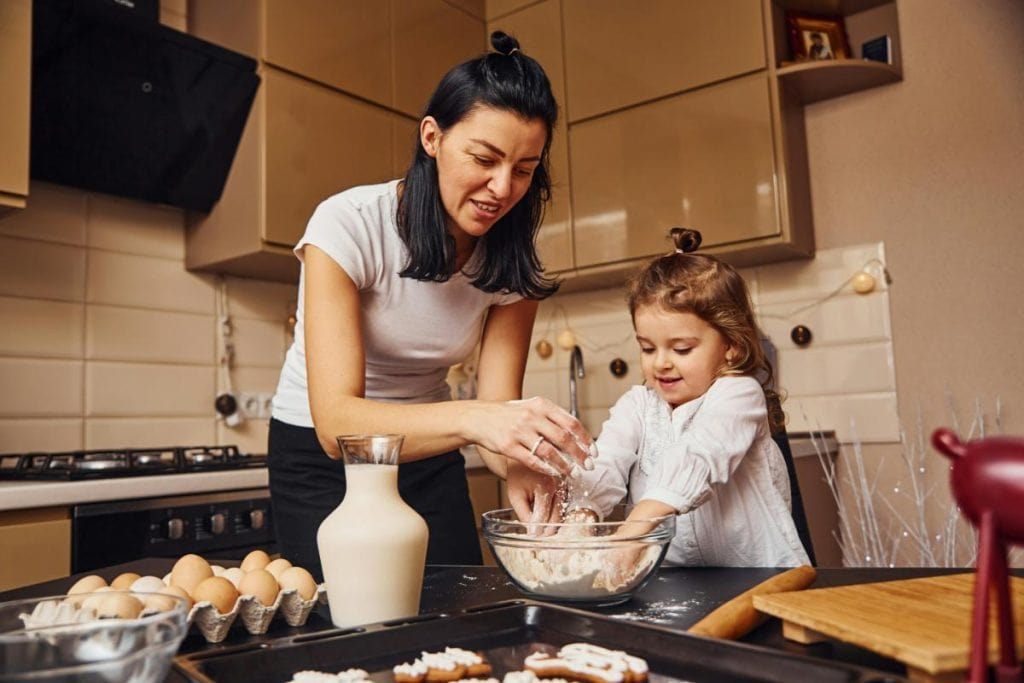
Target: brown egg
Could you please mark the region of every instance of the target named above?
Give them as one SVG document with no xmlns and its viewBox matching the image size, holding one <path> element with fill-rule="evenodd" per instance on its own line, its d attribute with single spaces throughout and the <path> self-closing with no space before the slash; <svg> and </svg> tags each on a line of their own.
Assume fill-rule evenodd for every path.
<svg viewBox="0 0 1024 683">
<path fill-rule="evenodd" d="M 281 573 L 292 566 L 291 562 L 283 558 L 279 558 L 270 562 L 265 568 L 265 570 L 272 574 L 278 580 Z"/>
<path fill-rule="evenodd" d="M 240 567 L 243 572 L 247 573 L 256 569 L 264 569 L 271 560 L 268 554 L 262 550 L 252 550 L 242 561 Z"/>
<path fill-rule="evenodd" d="M 111 587 L 120 590 L 129 590 L 134 582 L 142 576 L 132 572 L 126 572 L 117 576 L 110 584 Z"/>
<path fill-rule="evenodd" d="M 182 605 L 186 612 L 191 607 L 192 601 L 188 596 L 175 595 L 168 592 L 162 592 L 151 594 L 146 596 L 143 602 L 143 613 L 170 611 Z M 174 587 L 170 587 L 176 590 L 183 592 L 180 588 Z"/>
<path fill-rule="evenodd" d="M 310 600 L 316 595 L 317 589 L 317 585 L 312 575 L 305 568 L 294 566 L 283 571 L 279 579 L 279 583 L 282 591 L 291 590 L 297 590 L 299 596 L 306 600 Z"/>
<path fill-rule="evenodd" d="M 135 597 L 127 593 L 117 592 L 112 592 L 108 595 L 104 595 L 97 607 L 97 616 L 100 618 L 109 618 L 132 619 L 137 618 L 143 610 L 143 603 Z"/>
<path fill-rule="evenodd" d="M 198 602 L 208 601 L 222 614 L 231 612 L 237 600 L 239 593 L 231 581 L 223 577 L 210 576 L 199 583 L 192 593 L 192 597 Z"/>
<path fill-rule="evenodd" d="M 90 575 L 82 578 L 75 582 L 68 591 L 69 596 L 70 594 L 89 593 L 98 588 L 107 586 L 107 582 L 101 577 L 97 575 Z"/>
<path fill-rule="evenodd" d="M 87 608 L 97 610 L 104 598 L 104 594 L 116 590 L 108 586 L 101 586 L 90 593 L 85 595 L 80 604 L 81 608 Z"/>
<path fill-rule="evenodd" d="M 192 597 L 183 589 L 181 587 L 172 585 L 161 589 L 157 592 L 161 594 L 174 595 L 185 599 L 187 603 L 186 610 L 190 610 L 194 603 Z"/>
<path fill-rule="evenodd" d="M 170 584 L 179 586 L 185 590 L 194 597 L 194 590 L 199 583 L 205 579 L 214 576 L 211 567 L 204 559 L 194 554 L 188 554 L 181 557 L 175 564 L 172 570 Z"/>
<path fill-rule="evenodd" d="M 279 589 L 278 582 L 271 573 L 263 569 L 258 569 L 245 574 L 239 583 L 238 590 L 241 595 L 252 595 L 261 603 L 266 606 L 270 606 L 275 602 Z"/>
</svg>

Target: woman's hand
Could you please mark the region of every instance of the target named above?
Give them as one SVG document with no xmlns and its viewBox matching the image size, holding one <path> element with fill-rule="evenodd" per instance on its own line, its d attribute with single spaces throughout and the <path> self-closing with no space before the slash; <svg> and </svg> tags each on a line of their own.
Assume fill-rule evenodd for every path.
<svg viewBox="0 0 1024 683">
<path fill-rule="evenodd" d="M 535 471 L 549 476 L 568 475 L 576 465 L 592 470 L 591 455 L 596 449 L 590 436 L 579 421 L 558 405 L 545 398 L 535 397 L 530 399 L 501 402 L 480 402 L 472 415 L 468 416 L 472 426 L 474 442 L 491 451 L 498 453 Z"/>
</svg>

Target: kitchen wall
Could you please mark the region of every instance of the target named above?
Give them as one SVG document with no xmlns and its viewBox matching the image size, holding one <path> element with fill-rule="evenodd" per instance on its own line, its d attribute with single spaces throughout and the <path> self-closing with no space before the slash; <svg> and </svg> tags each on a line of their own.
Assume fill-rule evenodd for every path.
<svg viewBox="0 0 1024 683">
<path fill-rule="evenodd" d="M 217 278 L 186 272 L 184 265 L 184 215 L 181 210 L 41 183 L 32 183 L 28 208 L 0 218 L 0 379 L 0 452 L 236 443 L 245 451 L 266 452 L 266 420 L 251 419 L 232 430 L 216 419 L 213 403 L 217 393 L 227 387 L 218 373 Z M 290 336 L 287 320 L 296 299 L 296 286 L 228 277 L 225 281 L 235 348 L 234 390 L 272 393 Z"/>
</svg>

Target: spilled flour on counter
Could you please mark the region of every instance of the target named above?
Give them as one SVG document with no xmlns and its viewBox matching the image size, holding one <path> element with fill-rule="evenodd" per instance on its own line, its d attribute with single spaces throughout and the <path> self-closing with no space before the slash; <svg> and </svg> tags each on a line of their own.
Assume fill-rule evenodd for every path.
<svg viewBox="0 0 1024 683">
<path fill-rule="evenodd" d="M 631 590 L 644 578 L 659 558 L 660 548 L 655 545 L 633 546 L 638 555 L 625 567 L 621 566 L 624 548 L 611 548 L 599 544 L 559 543 L 557 536 L 552 537 L 552 548 L 538 548 L 537 537 L 522 535 L 523 539 L 529 541 L 529 547 L 494 546 L 495 554 L 509 575 L 529 591 L 557 598 L 590 599 L 605 597 Z"/>
</svg>

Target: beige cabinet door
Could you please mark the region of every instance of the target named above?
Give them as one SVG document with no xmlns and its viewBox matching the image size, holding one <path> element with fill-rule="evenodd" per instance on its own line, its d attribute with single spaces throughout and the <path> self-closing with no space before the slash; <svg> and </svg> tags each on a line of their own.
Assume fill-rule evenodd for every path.
<svg viewBox="0 0 1024 683">
<path fill-rule="evenodd" d="M 561 109 L 550 151 L 550 169 L 552 185 L 552 199 L 547 208 L 542 226 L 537 238 L 538 253 L 546 271 L 560 271 L 572 268 L 572 248 L 570 191 L 570 175 L 567 126 L 564 107 L 565 99 L 565 80 L 562 43 L 561 0 L 547 0 L 527 7 L 490 23 L 487 32 L 502 30 L 517 37 L 524 52 L 539 62 L 548 75 L 554 95 Z"/>
<path fill-rule="evenodd" d="M 668 230 L 675 225 L 701 230 L 706 246 L 736 243 L 780 234 L 777 210 L 772 125 L 767 75 L 762 73 L 726 82 L 571 126 L 570 132 L 575 251 L 577 268 L 618 262 L 669 251 Z"/>
<path fill-rule="evenodd" d="M 302 75 L 330 86 L 384 105 L 392 105 L 392 72 L 389 6 L 380 0 L 264 0 L 265 6 L 265 48 L 262 56 L 267 63 Z"/>
<path fill-rule="evenodd" d="M 290 247 L 300 238 L 313 211 L 322 200 L 342 190 L 359 185 L 391 180 L 393 164 L 392 133 L 393 114 L 386 110 L 269 67 L 264 78 L 266 106 L 265 172 L 265 217 L 263 239 L 268 242 Z"/>
<path fill-rule="evenodd" d="M 393 33 L 392 38 L 394 65 L 394 91 L 391 106 L 408 115 L 419 118 L 436 86 L 447 71 L 457 64 L 477 56 L 485 51 L 484 22 L 443 0 L 391 0 Z"/>
<path fill-rule="evenodd" d="M 567 106 L 570 123 L 766 67 L 761 0 L 564 0 L 566 79 L 570 83 Z"/>
<path fill-rule="evenodd" d="M 0 87 L 3 93 L 3 105 L 0 109 L 0 203 L 0 214 L 5 208 L 24 208 L 29 188 L 29 138 L 31 59 L 31 26 L 32 8 L 30 0 L 3 0 L 0 4 Z"/>
<path fill-rule="evenodd" d="M 0 563 L 0 591 L 65 577 L 70 574 L 71 536 L 71 524 L 66 508 L 41 508 L 37 509 L 0 512 L 0 547 L 4 556 Z"/>
</svg>

